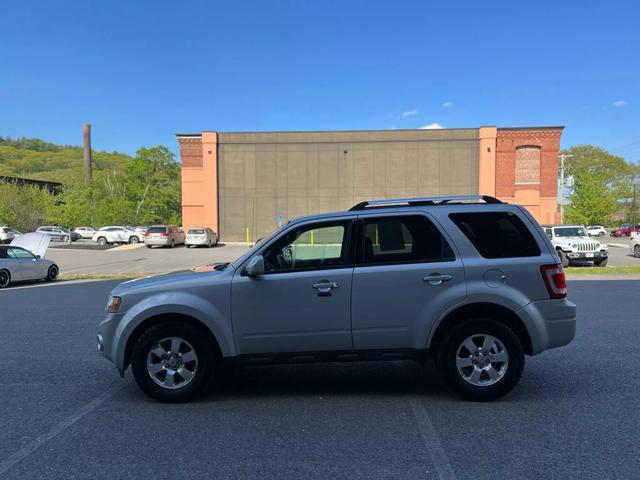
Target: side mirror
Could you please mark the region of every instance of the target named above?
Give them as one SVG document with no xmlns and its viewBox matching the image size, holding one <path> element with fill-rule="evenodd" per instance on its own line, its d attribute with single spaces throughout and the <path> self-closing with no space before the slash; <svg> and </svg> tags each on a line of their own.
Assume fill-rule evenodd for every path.
<svg viewBox="0 0 640 480">
<path fill-rule="evenodd" d="M 245 269 L 245 274 L 248 276 L 256 276 L 261 275 L 265 273 L 264 259 L 262 255 L 254 255 L 249 261 Z"/>
<path fill-rule="evenodd" d="M 40 255 L 36 255 L 36 259 L 41 259 L 41 256 Z"/>
</svg>

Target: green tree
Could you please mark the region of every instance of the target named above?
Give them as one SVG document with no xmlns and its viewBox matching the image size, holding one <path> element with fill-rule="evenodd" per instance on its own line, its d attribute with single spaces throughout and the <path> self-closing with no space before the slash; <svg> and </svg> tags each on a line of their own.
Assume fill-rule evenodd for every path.
<svg viewBox="0 0 640 480">
<path fill-rule="evenodd" d="M 575 182 L 573 192 L 570 197 L 570 203 L 566 210 L 565 217 L 565 222 L 584 225 L 605 224 L 610 223 L 612 216 L 618 208 L 616 193 L 608 184 L 609 177 L 604 173 L 599 173 L 583 172 L 575 177 Z"/>
<path fill-rule="evenodd" d="M 22 186 L 9 183 L 0 183 L 0 225 L 8 225 L 23 231 L 32 231 L 41 225 L 53 222 L 55 218 L 56 204 L 55 198 L 48 190 L 39 188 L 35 186 Z"/>
</svg>

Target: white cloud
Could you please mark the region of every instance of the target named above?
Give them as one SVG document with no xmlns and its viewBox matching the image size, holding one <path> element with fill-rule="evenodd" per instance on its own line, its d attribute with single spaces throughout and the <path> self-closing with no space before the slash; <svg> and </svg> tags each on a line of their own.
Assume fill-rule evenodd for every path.
<svg viewBox="0 0 640 480">
<path fill-rule="evenodd" d="M 415 109 L 411 109 L 413 110 L 409 110 L 402 113 L 401 116 L 404 118 L 413 116 L 417 115 L 418 111 Z"/>
<path fill-rule="evenodd" d="M 443 126 L 435 122 L 421 127 L 418 128 L 422 129 L 441 129 L 445 128 Z"/>
<path fill-rule="evenodd" d="M 446 101 L 442 103 L 442 107 L 445 108 L 450 108 L 454 106 L 454 103 L 451 101 Z"/>
<path fill-rule="evenodd" d="M 392 130 L 396 130 L 397 128 L 397 126 L 395 125 L 391 125 L 390 129 Z"/>
<path fill-rule="evenodd" d="M 627 106 L 627 102 L 623 100 L 619 100 L 612 103 L 612 106 L 618 108 Z"/>
</svg>

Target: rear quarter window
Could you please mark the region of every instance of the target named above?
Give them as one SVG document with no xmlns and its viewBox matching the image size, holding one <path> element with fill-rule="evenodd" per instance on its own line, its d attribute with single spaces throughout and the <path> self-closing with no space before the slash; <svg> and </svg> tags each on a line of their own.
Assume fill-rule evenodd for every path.
<svg viewBox="0 0 640 480">
<path fill-rule="evenodd" d="M 541 251 L 530 231 L 518 216 L 511 212 L 475 212 L 473 213 L 453 213 L 448 216 L 464 234 L 483 257 L 491 259 L 500 258 L 531 257 L 539 256 Z"/>
</svg>

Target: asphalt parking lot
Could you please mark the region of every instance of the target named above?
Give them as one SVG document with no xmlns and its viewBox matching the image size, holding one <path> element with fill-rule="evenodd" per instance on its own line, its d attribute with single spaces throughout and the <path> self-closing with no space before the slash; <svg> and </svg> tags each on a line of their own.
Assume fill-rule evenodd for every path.
<svg viewBox="0 0 640 480">
<path fill-rule="evenodd" d="M 57 262 L 62 275 L 72 276 L 95 275 L 139 275 L 156 274 L 186 269 L 211 263 L 233 261 L 248 250 L 249 246 L 245 244 L 222 244 L 213 248 L 187 248 L 180 246 L 173 249 L 163 248 L 146 248 L 142 245 L 129 245 L 103 250 L 92 250 L 84 248 L 91 241 L 78 241 L 69 248 L 58 248 L 56 243 L 48 251 L 46 257 Z M 634 257 L 629 250 L 629 240 L 625 238 L 600 237 L 600 241 L 610 243 L 610 253 L 609 266 L 640 266 L 640 259 Z M 583 262 L 583 265 L 592 266 L 592 262 Z"/>
<path fill-rule="evenodd" d="M 95 349 L 95 329 L 102 316 L 107 293 L 118 281 L 76 282 L 16 287 L 0 292 L 0 363 L 6 367 L 0 379 L 1 424 L 0 435 L 0 479 L 69 478 L 452 478 L 464 479 L 535 478 L 637 478 L 640 467 L 640 416 L 638 409 L 640 394 L 640 324 L 637 320 L 639 281 L 570 281 L 570 298 L 579 305 L 578 338 L 570 345 L 529 359 L 521 383 L 509 396 L 498 402 L 485 404 L 462 402 L 447 390 L 431 364 L 391 363 L 328 364 L 249 368 L 227 373 L 210 392 L 191 405 L 161 405 L 146 398 L 135 385 L 129 371 L 122 381 L 113 367 Z"/>
</svg>

